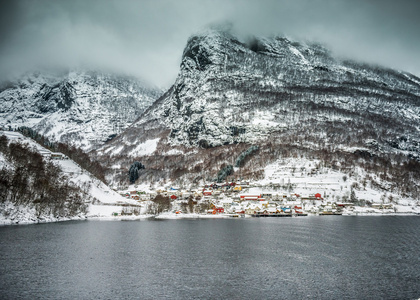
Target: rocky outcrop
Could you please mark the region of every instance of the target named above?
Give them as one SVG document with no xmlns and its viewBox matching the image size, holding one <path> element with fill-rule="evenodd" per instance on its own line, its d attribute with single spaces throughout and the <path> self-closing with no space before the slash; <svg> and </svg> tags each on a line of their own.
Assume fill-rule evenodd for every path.
<svg viewBox="0 0 420 300">
<path fill-rule="evenodd" d="M 14 128 L 20 126 L 26 126 L 36 130 L 52 140 L 71 144 L 87 150 L 100 146 L 107 140 L 120 133 L 142 114 L 161 94 L 161 90 L 149 86 L 132 77 L 114 75 L 90 71 L 72 71 L 59 73 L 48 72 L 27 74 L 14 82 L 10 82 L 1 89 L 0 96 L 1 107 L 0 112 L 0 126 Z"/>
<path fill-rule="evenodd" d="M 419 142 L 420 112 L 420 79 L 408 73 L 335 59 L 328 50 L 319 45 L 291 41 L 285 37 L 265 38 L 255 38 L 248 43 L 243 43 L 228 33 L 216 31 L 209 31 L 190 38 L 184 51 L 179 74 L 173 86 L 132 128 L 140 128 L 151 120 L 155 120 L 157 127 L 170 129 L 169 141 L 173 145 L 185 145 L 205 148 L 238 143 L 253 143 L 266 139 L 273 134 L 292 133 L 298 135 L 309 133 L 312 137 L 321 139 L 328 143 L 338 143 L 331 128 L 338 132 L 347 128 L 353 128 L 358 131 L 346 131 L 342 141 L 347 139 L 357 144 L 369 139 L 381 140 L 383 145 L 390 145 L 387 141 L 403 135 L 416 146 Z M 376 134 L 386 128 L 387 134 Z"/>
</svg>

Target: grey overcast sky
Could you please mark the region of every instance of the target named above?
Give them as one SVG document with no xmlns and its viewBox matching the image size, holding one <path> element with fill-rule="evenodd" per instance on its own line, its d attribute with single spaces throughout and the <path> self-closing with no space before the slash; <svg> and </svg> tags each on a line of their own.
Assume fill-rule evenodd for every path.
<svg viewBox="0 0 420 300">
<path fill-rule="evenodd" d="M 284 35 L 300 40 L 308 40 L 325 44 L 336 56 L 353 59 L 408 71 L 420 77 L 420 1 L 398 0 L 12 0 L 0 0 L 0 71 L 3 75 L 45 65 L 54 66 L 80 66 L 87 65 L 93 68 L 103 68 L 134 75 L 163 88 L 170 87 L 177 75 L 182 53 L 188 37 L 212 24 L 232 22 L 234 31 L 242 37 L 249 35 L 263 36 Z"/>
</svg>

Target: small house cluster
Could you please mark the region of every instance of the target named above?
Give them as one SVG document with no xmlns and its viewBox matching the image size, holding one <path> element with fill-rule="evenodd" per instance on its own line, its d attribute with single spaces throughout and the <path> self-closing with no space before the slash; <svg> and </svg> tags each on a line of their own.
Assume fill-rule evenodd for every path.
<svg viewBox="0 0 420 300">
<path fill-rule="evenodd" d="M 43 157 L 50 160 L 61 160 L 68 159 L 68 157 L 62 153 L 58 152 L 54 152 L 42 149 L 43 150 L 39 150 L 39 152 L 42 156 Z"/>
<path fill-rule="evenodd" d="M 165 189 L 163 188 L 152 192 L 148 192 L 133 190 L 120 194 L 128 199 L 137 200 L 139 205 L 146 206 L 151 204 L 157 195 L 160 195 L 168 198 L 170 202 L 170 210 L 176 214 L 185 213 L 194 213 L 212 215 L 227 215 L 235 217 L 245 216 L 262 217 L 305 216 L 309 214 L 324 215 L 340 215 L 344 212 L 351 212 L 354 208 L 354 203 L 345 203 L 327 200 L 319 193 L 303 195 L 297 193 L 251 192 L 248 191 L 264 190 L 264 187 L 259 187 L 251 186 L 249 182 L 231 182 L 222 184 L 208 184 L 199 189 L 193 190 L 184 190 L 174 187 Z M 375 207 L 378 209 L 392 209 L 392 204 L 381 205 Z"/>
</svg>

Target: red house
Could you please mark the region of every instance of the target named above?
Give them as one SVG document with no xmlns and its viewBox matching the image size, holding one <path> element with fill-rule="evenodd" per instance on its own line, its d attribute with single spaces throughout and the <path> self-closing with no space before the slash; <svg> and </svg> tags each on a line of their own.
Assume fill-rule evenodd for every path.
<svg viewBox="0 0 420 300">
<path fill-rule="evenodd" d="M 218 213 L 216 214 L 223 213 L 224 213 L 224 208 L 222 207 L 215 207 L 213 211 L 213 214 Z"/>
<path fill-rule="evenodd" d="M 240 198 L 243 200 L 260 200 L 262 198 L 261 195 L 249 195 L 243 194 L 245 195 L 240 195 Z"/>
</svg>

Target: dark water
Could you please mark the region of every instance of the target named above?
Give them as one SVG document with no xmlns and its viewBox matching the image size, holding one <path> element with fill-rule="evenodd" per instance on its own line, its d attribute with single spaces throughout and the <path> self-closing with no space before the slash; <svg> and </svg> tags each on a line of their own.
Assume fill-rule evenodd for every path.
<svg viewBox="0 0 420 300">
<path fill-rule="evenodd" d="M 122 222 L 112 221 L 86 221 L 24 226 L 0 227 L 0 299 L 182 299 L 403 299 L 416 299 L 420 297 L 420 217 L 328 217 L 257 219 L 133 221 Z"/>
</svg>

